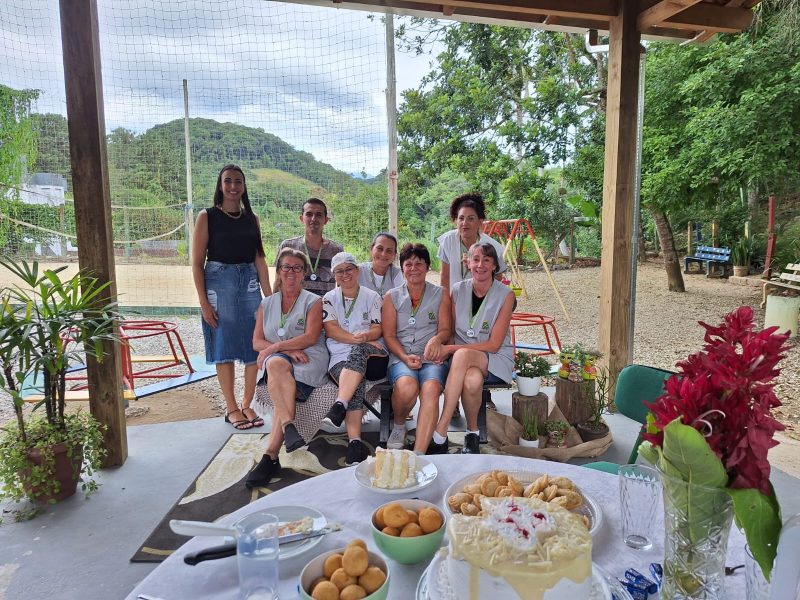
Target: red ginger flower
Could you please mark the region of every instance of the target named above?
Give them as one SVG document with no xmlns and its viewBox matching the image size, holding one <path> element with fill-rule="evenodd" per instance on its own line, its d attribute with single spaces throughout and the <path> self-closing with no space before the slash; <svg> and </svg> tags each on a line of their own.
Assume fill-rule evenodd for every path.
<svg viewBox="0 0 800 600">
<path fill-rule="evenodd" d="M 733 488 L 755 488 L 768 496 L 770 469 L 767 454 L 778 442 L 773 439 L 774 433 L 785 428 L 772 415 L 771 410 L 781 404 L 774 392 L 774 379 L 781 371 L 775 367 L 785 356 L 787 333 L 776 333 L 777 326 L 754 333 L 753 310 L 744 305 L 725 316 L 723 324 L 715 327 L 699 322 L 706 329 L 704 349 L 677 363 L 678 374 L 669 378 L 665 385 L 666 392 L 652 403 L 646 403 L 654 415 L 657 433 L 644 433 L 643 438 L 660 447 L 663 443 L 663 428 L 679 416 L 684 424 L 693 426 L 704 435 L 710 447 L 722 462 L 729 476 L 729 486 Z"/>
</svg>

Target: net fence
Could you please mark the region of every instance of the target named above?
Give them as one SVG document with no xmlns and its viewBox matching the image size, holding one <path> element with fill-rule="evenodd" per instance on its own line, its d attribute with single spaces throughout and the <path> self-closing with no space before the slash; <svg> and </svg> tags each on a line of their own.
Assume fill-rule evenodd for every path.
<svg viewBox="0 0 800 600">
<path fill-rule="evenodd" d="M 219 169 L 226 163 L 237 163 L 245 169 L 250 200 L 261 221 L 264 242 L 271 259 L 280 240 L 303 233 L 299 217 L 302 201 L 313 195 L 325 199 L 333 216 L 325 234 L 365 258 L 370 234 L 387 227 L 387 196 L 384 170 L 387 164 L 385 43 L 383 22 L 366 13 L 258 0 L 226 3 L 210 0 L 98 0 L 98 5 L 109 169 L 115 248 L 118 263 L 188 265 L 188 238 L 198 210 L 210 206 Z M 58 0 L 4 0 L 0 5 L 0 244 L 7 255 L 65 260 L 77 255 L 70 169 Z M 191 178 L 186 170 L 184 93 L 187 99 Z"/>
</svg>

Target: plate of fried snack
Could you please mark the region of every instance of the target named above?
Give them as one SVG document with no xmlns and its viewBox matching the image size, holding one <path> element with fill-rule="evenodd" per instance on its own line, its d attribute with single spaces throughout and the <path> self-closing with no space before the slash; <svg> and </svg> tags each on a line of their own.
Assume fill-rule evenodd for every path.
<svg viewBox="0 0 800 600">
<path fill-rule="evenodd" d="M 599 531 L 603 517 L 598 503 L 590 496 L 582 492 L 570 478 L 526 471 L 510 471 L 495 470 L 471 474 L 453 483 L 445 492 L 443 504 L 451 514 L 463 514 L 469 516 L 482 516 L 481 498 L 510 496 L 523 497 L 535 497 L 562 506 L 583 517 L 591 535 Z"/>
</svg>

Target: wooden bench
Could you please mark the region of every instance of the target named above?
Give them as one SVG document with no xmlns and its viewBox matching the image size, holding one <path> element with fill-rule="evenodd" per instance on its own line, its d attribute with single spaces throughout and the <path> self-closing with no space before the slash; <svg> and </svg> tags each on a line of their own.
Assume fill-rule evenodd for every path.
<svg viewBox="0 0 800 600">
<path fill-rule="evenodd" d="M 694 263 L 705 264 L 706 277 L 712 277 L 714 267 L 722 267 L 721 277 L 727 275 L 727 269 L 731 264 L 731 249 L 722 247 L 698 246 L 694 255 L 684 257 L 685 266 L 684 271 L 685 275 L 690 273 L 689 264 Z"/>
<path fill-rule="evenodd" d="M 790 289 L 800 293 L 800 261 L 796 263 L 787 265 L 785 271 L 781 273 L 779 277 L 767 281 L 763 283 L 761 308 L 765 307 L 769 289 L 778 288 Z"/>
<path fill-rule="evenodd" d="M 393 411 L 391 399 L 392 389 L 388 383 L 384 383 L 376 386 L 380 391 L 381 404 L 380 409 L 380 443 L 385 445 L 388 440 L 393 422 Z M 484 384 L 482 395 L 482 400 L 478 415 L 479 438 L 480 443 L 484 444 L 488 442 L 486 415 L 487 405 L 491 398 L 491 391 L 495 389 L 510 389 L 511 384 Z M 369 407 L 372 412 L 377 413 L 372 407 Z"/>
</svg>

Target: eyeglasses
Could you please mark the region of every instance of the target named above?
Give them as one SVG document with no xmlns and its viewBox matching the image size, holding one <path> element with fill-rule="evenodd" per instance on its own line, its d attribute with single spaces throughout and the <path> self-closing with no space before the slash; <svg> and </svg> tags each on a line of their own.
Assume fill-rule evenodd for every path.
<svg viewBox="0 0 800 600">
<path fill-rule="evenodd" d="M 346 275 L 351 273 L 357 270 L 357 268 L 355 267 L 347 267 L 349 268 L 344 268 L 334 271 L 334 275 Z"/>
<path fill-rule="evenodd" d="M 287 273 L 291 271 L 295 273 L 300 273 L 304 271 L 306 267 L 299 265 L 295 265 L 283 264 L 278 267 L 283 272 Z"/>
</svg>

